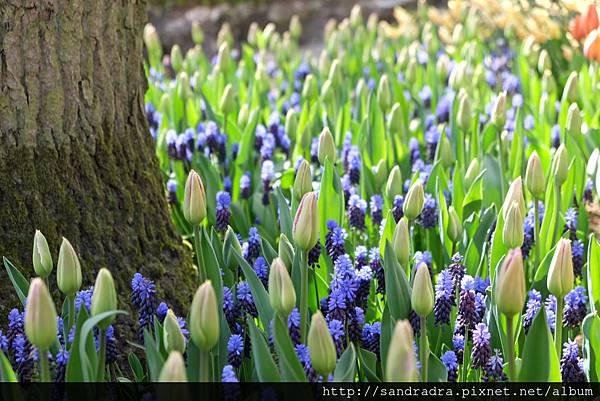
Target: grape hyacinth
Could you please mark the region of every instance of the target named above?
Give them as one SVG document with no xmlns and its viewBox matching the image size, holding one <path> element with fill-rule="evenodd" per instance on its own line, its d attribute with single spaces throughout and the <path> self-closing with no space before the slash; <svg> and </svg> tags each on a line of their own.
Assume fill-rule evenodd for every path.
<svg viewBox="0 0 600 401">
<path fill-rule="evenodd" d="M 404 198 L 402 195 L 397 195 L 394 197 L 392 209 L 392 214 L 396 223 L 402 218 L 404 214 L 403 210 Z"/>
<path fill-rule="evenodd" d="M 245 243 L 247 247 L 244 255 L 245 259 L 251 263 L 260 255 L 261 249 L 261 238 L 256 227 L 250 227 L 248 234 L 248 241 Z"/>
<path fill-rule="evenodd" d="M 218 231 L 223 232 L 228 228 L 231 212 L 229 209 L 231 204 L 231 197 L 229 193 L 224 191 L 219 191 L 216 195 L 216 218 L 215 229 Z"/>
<path fill-rule="evenodd" d="M 533 289 L 528 292 L 528 300 L 526 306 L 526 311 L 523 317 L 523 328 L 526 334 L 527 334 L 531 326 L 536 315 L 540 309 L 542 304 L 541 295 L 539 291 Z"/>
<path fill-rule="evenodd" d="M 228 357 L 228 362 L 232 367 L 237 368 L 241 365 L 244 351 L 244 341 L 243 337 L 237 334 L 230 335 L 227 345 Z"/>
<path fill-rule="evenodd" d="M 249 284 L 244 281 L 237 284 L 237 298 L 243 311 L 248 314 L 255 318 L 259 315 L 258 314 L 254 301 L 250 288 Z"/>
<path fill-rule="evenodd" d="M 507 381 L 507 376 L 503 369 L 504 365 L 503 359 L 496 349 L 495 354 L 491 356 L 487 364 L 483 369 L 482 374 L 482 380 L 485 382 L 503 382 Z"/>
<path fill-rule="evenodd" d="M 256 258 L 256 259 L 253 266 L 253 269 L 259 279 L 263 284 L 266 289 L 268 285 L 269 267 L 265 259 L 261 256 L 260 256 Z"/>
<path fill-rule="evenodd" d="M 375 322 L 371 324 L 365 324 L 362 331 L 362 335 L 361 342 L 363 347 L 369 351 L 373 353 L 379 357 L 380 349 L 381 322 Z"/>
<path fill-rule="evenodd" d="M 168 200 L 171 205 L 176 205 L 178 204 L 177 195 L 177 181 L 173 178 L 175 177 L 171 176 L 166 185 L 168 194 Z"/>
<path fill-rule="evenodd" d="M 484 368 L 487 364 L 490 358 L 492 350 L 490 344 L 491 335 L 487 326 L 483 323 L 478 323 L 473 330 L 473 345 L 471 357 L 471 363 L 473 368 Z"/>
<path fill-rule="evenodd" d="M 563 325 L 572 328 L 578 328 L 587 314 L 587 303 L 588 299 L 585 288 L 581 286 L 577 286 L 564 297 L 564 304 Z"/>
<path fill-rule="evenodd" d="M 234 369 L 233 366 L 229 365 L 225 365 L 222 372 L 221 381 L 224 383 L 235 383 L 239 382 Z"/>
<path fill-rule="evenodd" d="M 349 222 L 349 226 L 358 230 L 365 230 L 365 215 L 367 207 L 366 201 L 362 199 L 356 194 L 350 196 L 348 203 L 348 208 L 347 213 Z"/>
<path fill-rule="evenodd" d="M 374 274 L 377 281 L 377 287 L 376 291 L 380 294 L 385 294 L 385 275 L 380 255 L 380 250 L 378 247 L 370 248 L 369 254 L 370 264 L 371 269 Z"/>
<path fill-rule="evenodd" d="M 132 293 L 131 294 L 131 302 L 138 315 L 138 319 L 140 327 L 140 338 L 143 338 L 143 331 L 151 327 L 153 323 L 155 308 L 155 298 L 156 288 L 154 282 L 144 277 L 138 272 L 136 272 L 133 277 L 131 284 Z"/>
<path fill-rule="evenodd" d="M 32 379 L 34 371 L 36 359 L 37 359 L 36 354 L 37 352 L 28 340 L 25 334 L 17 334 L 12 341 L 12 345 L 16 372 L 21 382 L 30 382 Z"/>
<path fill-rule="evenodd" d="M 584 262 L 584 246 L 583 242 L 577 239 L 572 242 L 572 254 L 573 270 L 575 277 L 582 277 L 582 269 Z"/>
<path fill-rule="evenodd" d="M 299 360 L 304 369 L 306 375 L 309 382 L 316 382 L 319 377 L 315 370 L 312 367 L 312 363 L 311 363 L 309 351 L 307 346 L 303 344 L 298 344 L 294 347 Z"/>
<path fill-rule="evenodd" d="M 437 282 L 435 288 L 435 298 L 434 309 L 435 325 L 437 326 L 450 324 L 450 318 L 452 308 L 455 303 L 455 294 L 452 277 L 449 270 L 445 269 L 440 272 L 437 278 Z"/>
<path fill-rule="evenodd" d="M 421 225 L 423 228 L 428 229 L 436 227 L 438 222 L 438 216 L 437 203 L 434 197 L 427 193 L 426 192 L 425 199 L 423 209 L 421 213 L 417 219 L 417 224 Z"/>
<path fill-rule="evenodd" d="M 579 345 L 574 341 L 564 342 L 564 346 L 560 363 L 560 368 L 562 380 L 564 382 L 570 383 L 577 382 L 585 382 L 586 379 L 583 367 L 583 361 L 579 356 Z"/>
<path fill-rule="evenodd" d="M 452 350 L 448 350 L 440 358 L 442 362 L 446 368 L 447 372 L 447 382 L 456 382 L 458 378 L 458 362 L 456 353 Z"/>
<path fill-rule="evenodd" d="M 375 195 L 371 197 L 370 205 L 371 215 L 372 222 L 374 227 L 380 226 L 383 218 L 383 209 L 384 203 L 382 195 Z"/>
<path fill-rule="evenodd" d="M 301 335 L 300 324 L 301 318 L 300 313 L 296 307 L 291 311 L 291 312 L 287 320 L 288 330 L 292 341 L 295 345 L 300 343 L 301 339 Z"/>
<path fill-rule="evenodd" d="M 315 266 L 318 264 L 321 253 L 321 244 L 319 240 L 318 239 L 314 247 L 309 251 L 308 256 L 308 263 L 310 267 Z"/>
<path fill-rule="evenodd" d="M 348 235 L 345 229 L 339 226 L 335 220 L 329 220 L 327 223 L 327 227 L 328 231 L 325 236 L 325 247 L 329 256 L 334 264 L 338 257 L 346 253 L 345 244 L 345 240 L 347 239 Z"/>
<path fill-rule="evenodd" d="M 241 176 L 240 181 L 240 197 L 243 199 L 249 199 L 251 194 L 251 176 L 249 172 L 246 172 Z"/>
<path fill-rule="evenodd" d="M 263 185 L 263 192 L 262 201 L 263 205 L 269 205 L 269 197 L 271 190 L 271 182 L 274 177 L 274 163 L 270 160 L 266 160 L 262 163 L 261 172 L 261 178 Z"/>
<path fill-rule="evenodd" d="M 465 342 L 464 335 L 456 333 L 453 337 L 453 347 L 454 351 L 456 354 L 458 361 L 459 364 L 462 364 L 463 359 Z"/>
<path fill-rule="evenodd" d="M 344 324 L 340 321 L 336 319 L 333 319 L 328 322 L 328 327 L 335 344 L 336 348 L 337 356 L 339 358 L 344 350 L 345 340 L 345 333 Z"/>
</svg>

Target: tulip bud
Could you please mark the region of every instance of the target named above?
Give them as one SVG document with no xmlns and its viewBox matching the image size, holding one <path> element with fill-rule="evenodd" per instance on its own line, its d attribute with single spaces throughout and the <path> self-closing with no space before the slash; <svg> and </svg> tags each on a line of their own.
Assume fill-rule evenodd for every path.
<svg viewBox="0 0 600 401">
<path fill-rule="evenodd" d="M 293 15 L 291 18 L 289 27 L 289 31 L 293 39 L 297 40 L 301 37 L 302 33 L 302 25 L 300 19 L 297 15 Z"/>
<path fill-rule="evenodd" d="M 452 70 L 450 74 L 449 80 L 449 84 L 453 89 L 457 91 L 464 85 L 466 80 L 467 72 L 468 67 L 466 61 L 463 60 L 456 64 Z"/>
<path fill-rule="evenodd" d="M 433 309 L 434 303 L 434 293 L 430 274 L 427 266 L 424 262 L 417 264 L 411 296 L 411 304 L 412 308 L 419 316 L 424 317 L 430 314 Z"/>
<path fill-rule="evenodd" d="M 403 209 L 404 215 L 410 220 L 417 218 L 420 214 L 423 208 L 424 204 L 424 190 L 421 182 L 422 181 L 418 180 L 413 183 L 408 192 L 405 200 L 403 205 Z"/>
<path fill-rule="evenodd" d="M 506 118 L 506 96 L 507 96 L 506 92 L 501 92 L 496 98 L 493 107 L 491 115 L 491 121 L 499 130 L 504 126 Z"/>
<path fill-rule="evenodd" d="M 175 44 L 171 49 L 170 58 L 171 65 L 173 69 L 177 73 L 181 71 L 183 64 L 183 56 L 182 51 L 179 45 Z"/>
<path fill-rule="evenodd" d="M 57 315 L 54 303 L 46 286 L 41 278 L 34 278 L 30 283 L 25 310 L 25 318 L 24 327 L 27 337 L 31 343 L 39 349 L 45 352 L 53 345 L 57 338 Z"/>
<path fill-rule="evenodd" d="M 191 88 L 188 75 L 184 70 L 178 74 L 177 78 L 176 95 L 183 100 L 185 100 L 191 97 Z"/>
<path fill-rule="evenodd" d="M 314 99 L 317 95 L 318 92 L 317 85 L 315 78 L 312 74 L 308 74 L 306 78 L 305 79 L 302 91 L 302 97 L 306 99 Z"/>
<path fill-rule="evenodd" d="M 552 75 L 552 74 L 551 70 L 547 70 L 543 72 L 542 81 L 542 91 L 545 93 L 554 93 L 556 90 L 556 83 Z"/>
<path fill-rule="evenodd" d="M 282 233 L 280 236 L 278 248 L 278 254 L 279 256 L 285 264 L 289 271 L 291 270 L 294 257 L 295 253 L 293 246 L 286 235 Z"/>
<path fill-rule="evenodd" d="M 578 82 L 578 77 L 577 72 L 573 71 L 569 76 L 564 88 L 562 100 L 572 103 L 577 101 L 579 97 Z"/>
<path fill-rule="evenodd" d="M 386 179 L 388 174 L 387 171 L 387 165 L 384 159 L 380 159 L 380 160 L 376 165 L 372 167 L 372 172 L 374 176 L 376 189 L 379 193 L 379 190 L 383 185 Z"/>
<path fill-rule="evenodd" d="M 185 187 L 183 213 L 186 220 L 191 224 L 195 226 L 201 224 L 206 217 L 207 213 L 206 204 L 206 195 L 203 183 L 201 177 L 193 169 L 189 172 Z"/>
<path fill-rule="evenodd" d="M 502 238 L 505 246 L 510 249 L 519 247 L 523 244 L 524 236 L 524 230 L 523 226 L 524 222 L 524 218 L 520 210 L 519 204 L 515 201 L 513 201 L 506 216 L 506 220 L 504 224 Z"/>
<path fill-rule="evenodd" d="M 449 66 L 450 62 L 449 58 L 445 53 L 438 57 L 436 64 L 436 72 L 440 79 L 440 81 L 445 82 L 446 79 L 448 75 Z"/>
<path fill-rule="evenodd" d="M 289 138 L 296 138 L 297 134 L 298 126 L 298 113 L 294 108 L 290 108 L 286 115 L 285 127 L 285 131 Z"/>
<path fill-rule="evenodd" d="M 334 343 L 326 322 L 320 311 L 318 311 L 312 315 L 311 323 L 307 339 L 307 343 L 310 355 L 312 366 L 316 372 L 326 377 L 333 371 L 336 365 L 336 361 L 337 357 Z"/>
<path fill-rule="evenodd" d="M 408 64 L 405 73 L 405 79 L 407 83 L 412 84 L 416 84 L 417 74 L 417 69 L 418 67 L 417 62 L 415 58 L 411 58 L 408 62 Z"/>
<path fill-rule="evenodd" d="M 293 189 L 293 194 L 296 200 L 300 201 L 305 193 L 312 191 L 312 177 L 310 165 L 306 160 L 303 160 L 298 168 L 295 179 Z"/>
<path fill-rule="evenodd" d="M 187 375 L 184 361 L 181 353 L 177 351 L 172 351 L 169 355 L 162 368 L 157 382 L 167 383 L 165 382 L 187 382 Z"/>
<path fill-rule="evenodd" d="M 552 165 L 551 169 L 553 176 L 555 176 L 558 182 L 559 187 L 563 185 L 566 180 L 568 175 L 569 163 L 569 159 L 568 152 L 563 142 L 561 144 L 555 153 L 552 160 Z"/>
<path fill-rule="evenodd" d="M 221 97 L 219 106 L 221 111 L 225 116 L 233 112 L 235 105 L 233 90 L 231 84 L 227 84 L 227 85 L 224 89 L 223 93 Z"/>
<path fill-rule="evenodd" d="M 335 164 L 336 154 L 336 150 L 334 140 L 332 135 L 328 127 L 325 127 L 322 131 L 319 138 L 318 153 L 318 159 L 321 165 L 324 165 L 327 157 L 330 161 Z"/>
<path fill-rule="evenodd" d="M 457 115 L 457 121 L 461 129 L 468 131 L 470 127 L 472 118 L 471 115 L 471 111 L 470 102 L 467 95 L 460 97 L 460 101 L 458 110 Z"/>
<path fill-rule="evenodd" d="M 319 237 L 319 225 L 317 197 L 316 192 L 308 192 L 302 197 L 295 216 L 293 224 L 293 237 L 294 241 L 299 248 L 307 252 L 313 248 L 317 242 Z"/>
<path fill-rule="evenodd" d="M 455 160 L 453 152 L 452 147 L 448 138 L 445 134 L 442 134 L 440 140 L 439 147 L 440 145 L 439 153 L 439 157 L 442 163 L 445 168 L 449 168 L 453 165 Z"/>
<path fill-rule="evenodd" d="M 387 382 L 411 382 L 418 381 L 418 377 L 417 362 L 415 352 L 413 346 L 414 341 L 412 328 L 410 324 L 407 320 L 402 320 L 397 322 L 389 344 L 385 373 Z"/>
<path fill-rule="evenodd" d="M 82 282 L 82 276 L 80 263 L 76 253 L 69 241 L 65 238 L 63 238 L 59 252 L 57 267 L 57 283 L 60 291 L 66 295 L 73 295 L 80 289 Z"/>
<path fill-rule="evenodd" d="M 231 56 L 228 42 L 224 41 L 219 47 L 218 52 L 217 64 L 220 70 L 224 72 L 227 71 L 231 63 Z"/>
<path fill-rule="evenodd" d="M 401 172 L 399 166 L 395 165 L 392 169 L 388 177 L 385 190 L 386 197 L 392 202 L 395 196 L 401 194 L 403 189 L 403 185 Z"/>
<path fill-rule="evenodd" d="M 281 258 L 278 257 L 273 260 L 269 274 L 268 287 L 269 298 L 272 308 L 282 316 L 286 318 L 290 314 L 294 307 L 296 302 L 296 296 L 293 284 L 288 272 L 287 268 L 284 262 Z"/>
<path fill-rule="evenodd" d="M 242 128 L 247 124 L 250 112 L 249 109 L 248 105 L 244 102 L 240 107 L 240 109 L 238 115 L 237 123 L 238 127 Z"/>
<path fill-rule="evenodd" d="M 254 78 L 258 91 L 262 93 L 263 92 L 267 90 L 269 86 L 269 78 L 267 73 L 263 64 L 258 64 L 257 68 L 256 69 Z"/>
<path fill-rule="evenodd" d="M 230 46 L 233 42 L 233 35 L 232 33 L 230 24 L 226 22 L 222 24 L 217 35 L 217 47 L 221 47 L 222 44 L 226 43 Z"/>
<path fill-rule="evenodd" d="M 252 22 L 249 27 L 247 35 L 247 41 L 250 45 L 255 46 L 257 43 L 257 35 L 259 30 L 259 26 L 256 22 Z"/>
<path fill-rule="evenodd" d="M 571 242 L 569 239 L 561 238 L 558 243 L 551 261 L 547 277 L 547 287 L 550 292 L 557 297 L 562 298 L 573 289 L 574 276 L 571 247 Z"/>
<path fill-rule="evenodd" d="M 228 226 L 225 234 L 223 246 L 223 253 L 225 265 L 230 269 L 235 269 L 238 265 L 237 260 L 234 254 L 235 251 L 240 255 L 242 255 L 242 248 L 238 238 L 232 228 Z"/>
<path fill-rule="evenodd" d="M 480 169 L 479 162 L 477 158 L 474 158 L 470 163 L 468 167 L 466 172 L 464 181 L 465 187 L 468 190 L 471 186 L 479 174 L 480 173 Z"/>
<path fill-rule="evenodd" d="M 393 104 L 388 117 L 388 130 L 394 133 L 399 132 L 401 128 L 402 122 L 401 108 L 399 103 L 397 102 Z"/>
<path fill-rule="evenodd" d="M 462 235 L 463 228 L 462 223 L 454 207 L 450 206 L 448 211 L 449 215 L 448 225 L 447 230 L 448 235 L 451 241 L 455 242 L 459 241 Z"/>
<path fill-rule="evenodd" d="M 525 182 L 527 187 L 535 199 L 541 200 L 544 195 L 545 187 L 545 178 L 543 168 L 542 168 L 540 159 L 536 151 L 533 151 L 528 161 L 526 172 Z"/>
<path fill-rule="evenodd" d="M 498 273 L 496 285 L 496 303 L 500 311 L 507 316 L 511 317 L 521 312 L 524 306 L 526 293 L 525 280 L 525 276 L 521 249 L 519 247 L 509 250 Z"/>
<path fill-rule="evenodd" d="M 569 106 L 566 124 L 566 131 L 572 135 L 577 136 L 581 134 L 582 119 L 580 110 L 577 103 L 573 103 Z"/>
<path fill-rule="evenodd" d="M 32 257 L 34 270 L 37 275 L 43 278 L 47 278 L 51 274 L 53 267 L 53 263 L 48 244 L 44 235 L 37 229 L 34 236 L 33 253 Z"/>
<path fill-rule="evenodd" d="M 94 286 L 91 305 L 91 315 L 96 316 L 105 312 L 117 310 L 117 297 L 113 278 L 109 270 L 103 267 L 98 273 Z M 115 317 L 114 315 L 102 320 L 98 325 L 100 329 L 104 330 L 114 321 Z"/>
<path fill-rule="evenodd" d="M 410 249 L 410 238 L 408 225 L 408 221 L 406 217 L 402 217 L 398 222 L 396 226 L 393 234 L 392 243 L 392 247 L 397 259 L 401 266 L 405 267 L 408 266 Z"/>
<path fill-rule="evenodd" d="M 210 351 L 217 343 L 219 339 L 219 316 L 216 296 L 211 281 L 207 280 L 199 287 L 194 296 L 191 307 L 190 314 L 190 325 L 189 329 L 193 342 L 201 351 L 206 352 Z"/>
<path fill-rule="evenodd" d="M 202 45 L 202 44 L 204 40 L 204 33 L 200 24 L 199 21 L 193 21 L 192 23 L 191 30 L 191 34 L 193 41 L 196 45 Z"/>
<path fill-rule="evenodd" d="M 551 60 L 548 52 L 544 49 L 542 49 L 539 56 L 538 63 L 538 71 L 541 75 L 542 74 L 547 70 L 551 70 L 552 65 L 551 64 Z"/>
<path fill-rule="evenodd" d="M 380 80 L 378 89 L 377 94 L 377 100 L 380 106 L 383 111 L 387 111 L 390 106 L 392 97 L 391 95 L 389 82 L 386 74 L 383 74 Z"/>
<path fill-rule="evenodd" d="M 333 91 L 332 87 L 331 82 L 330 80 L 326 80 L 323 84 L 321 90 L 321 97 L 324 103 L 328 104 L 333 98 Z"/>
<path fill-rule="evenodd" d="M 520 176 L 512 182 L 507 192 L 503 205 L 503 217 L 506 222 L 508 213 L 508 212 L 513 202 L 517 201 L 521 214 L 521 216 L 525 216 L 526 210 L 522 185 L 522 180 Z"/>
<path fill-rule="evenodd" d="M 173 311 L 169 309 L 164 319 L 163 326 L 163 341 L 165 345 L 165 348 L 168 353 L 172 353 L 174 351 L 178 352 L 182 354 L 185 353 L 186 347 L 186 341 L 176 316 Z"/>
<path fill-rule="evenodd" d="M 340 83 L 341 79 L 341 70 L 340 63 L 339 59 L 335 58 L 332 62 L 329 70 L 328 79 L 331 83 L 332 84 L 337 87 Z"/>
<path fill-rule="evenodd" d="M 147 52 L 160 55 L 161 51 L 161 46 L 159 37 L 155 28 L 152 24 L 149 23 L 145 25 L 143 33 L 143 39 L 145 44 L 149 51 Z"/>
</svg>

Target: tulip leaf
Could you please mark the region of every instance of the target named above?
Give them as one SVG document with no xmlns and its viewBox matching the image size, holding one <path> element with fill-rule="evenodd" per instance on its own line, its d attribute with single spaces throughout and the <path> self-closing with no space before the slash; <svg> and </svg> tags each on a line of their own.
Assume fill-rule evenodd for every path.
<svg viewBox="0 0 600 401">
<path fill-rule="evenodd" d="M 490 270 L 490 277 L 493 284 L 494 281 L 496 270 L 495 268 L 504 255 L 508 252 L 508 248 L 504 244 L 502 239 L 502 235 L 504 227 L 503 206 L 498 213 L 496 225 L 492 239 L 490 265 L 492 267 Z"/>
<path fill-rule="evenodd" d="M 16 375 L 9 361 L 3 351 L 0 350 L 0 382 L 18 382 Z"/>
<path fill-rule="evenodd" d="M 287 382 L 306 382 L 306 376 L 303 368 L 298 358 L 291 340 L 287 326 L 287 322 L 278 314 L 276 314 L 273 321 L 273 333 L 275 349 L 279 358 L 279 366 L 282 379 Z"/>
<path fill-rule="evenodd" d="M 386 257 L 384 260 L 384 269 L 386 288 L 386 306 L 389 306 L 389 310 L 391 317 L 395 320 L 407 319 L 411 309 L 411 291 L 409 283 L 403 268 L 401 267 L 396 258 L 395 253 L 388 241 L 386 244 Z"/>
<path fill-rule="evenodd" d="M 358 349 L 360 367 L 361 371 L 365 375 L 365 379 L 371 382 L 380 382 L 381 380 L 377 373 L 377 356 L 373 353 L 369 351 L 362 348 Z"/>
<path fill-rule="evenodd" d="M 584 369 L 588 377 L 589 381 L 594 382 L 600 381 L 600 317 L 593 312 L 586 316 L 582 325 L 582 329 L 584 336 L 583 350 L 584 362 Z"/>
<path fill-rule="evenodd" d="M 379 245 L 381 259 L 385 259 L 385 249 L 387 242 L 393 242 L 393 235 L 396 227 L 396 223 L 391 210 L 389 209 L 386 217 L 384 229 L 381 237 Z"/>
<path fill-rule="evenodd" d="M 281 227 L 281 233 L 285 234 L 290 241 L 292 240 L 292 219 L 289 207 L 282 193 L 281 188 L 278 187 L 273 190 L 277 204 L 279 212 L 279 219 Z"/>
<path fill-rule="evenodd" d="M 164 366 L 165 359 L 161 353 L 159 349 L 159 344 L 155 341 L 153 337 L 148 330 L 144 330 L 144 348 L 146 352 L 146 359 L 150 376 L 150 380 L 154 382 L 158 381 L 163 364 Z M 187 351 L 191 352 L 192 348 Z"/>
<path fill-rule="evenodd" d="M 139 359 L 135 353 L 131 352 L 128 355 L 128 362 L 131 369 L 137 382 L 141 382 L 144 380 L 145 374 L 141 363 Z"/>
<path fill-rule="evenodd" d="M 600 310 L 600 245 L 594 235 L 592 233 L 589 238 L 588 253 L 588 270 L 587 274 L 588 284 L 588 290 L 590 298 L 590 304 L 593 312 L 596 312 Z"/>
<path fill-rule="evenodd" d="M 356 374 L 356 359 L 357 357 L 356 350 L 353 344 L 351 342 L 339 359 L 336 366 L 334 373 L 334 382 L 354 382 Z"/>
<path fill-rule="evenodd" d="M 272 357 L 271 352 L 263 334 L 260 333 L 253 319 L 247 317 L 247 320 L 252 348 L 253 361 L 258 377 L 261 382 L 280 382 L 281 380 L 277 367 Z"/>
<path fill-rule="evenodd" d="M 249 285 L 261 322 L 271 322 L 273 315 L 273 310 L 270 303 L 268 294 L 263 284 L 257 276 L 255 271 L 248 263 L 238 252 L 234 250 L 233 253 L 236 257 L 245 276 L 246 280 Z"/>
<path fill-rule="evenodd" d="M 428 377 L 427 380 L 429 382 L 446 382 L 448 374 L 447 375 L 447 370 L 445 366 L 437 356 L 432 352 L 430 352 L 428 361 L 429 361 Z"/>
<path fill-rule="evenodd" d="M 548 273 L 552 258 L 555 252 L 556 244 L 544 257 L 541 262 L 537 268 L 534 279 L 536 282 L 541 281 L 545 279 Z"/>
<path fill-rule="evenodd" d="M 343 225 L 344 209 L 344 195 L 340 179 L 331 162 L 328 158 L 325 162 L 325 166 L 322 178 L 318 199 L 319 225 L 321 243 L 325 244 L 325 235 L 327 232 L 327 221 L 331 220 L 335 220 L 339 225 Z"/>
<path fill-rule="evenodd" d="M 558 204 L 559 200 L 559 192 L 557 188 L 555 179 L 550 179 L 546 190 L 544 206 L 545 204 L 545 210 L 543 220 L 540 229 L 540 243 L 535 246 L 540 246 L 539 251 L 540 255 L 545 255 L 552 247 L 555 242 L 559 216 Z"/>
<path fill-rule="evenodd" d="M 68 382 L 81 382 L 85 381 L 84 379 L 80 354 L 80 348 L 79 346 L 82 341 L 81 330 L 82 326 L 89 316 L 86 308 L 83 307 L 79 309 L 75 326 L 75 336 L 70 349 L 69 358 L 67 364 L 65 380 Z M 93 342 L 93 338 L 88 338 L 87 342 Z"/>
<path fill-rule="evenodd" d="M 388 373 L 385 370 L 387 359 L 387 355 L 394 328 L 394 322 L 391 317 L 388 304 L 386 304 L 383 311 L 381 323 L 380 346 L 380 356 L 384 379 Z"/>
<path fill-rule="evenodd" d="M 205 267 L 208 280 L 210 280 L 216 294 L 219 308 L 221 308 L 223 301 L 223 293 L 221 273 L 219 267 L 220 266 L 208 235 L 206 229 L 202 227 L 201 236 L 201 249 L 203 261 Z"/>
<path fill-rule="evenodd" d="M 521 369 L 518 376 L 520 382 L 557 382 L 561 381 L 559 362 L 553 342 L 553 337 L 547 322 L 545 308 L 541 307 L 536 315 L 526 337 L 522 355 Z"/>
<path fill-rule="evenodd" d="M 25 302 L 29 289 L 29 280 L 25 278 L 19 270 L 14 265 L 8 258 L 4 257 L 3 258 L 4 265 L 10 280 L 14 288 L 21 303 L 25 306 Z"/>
</svg>

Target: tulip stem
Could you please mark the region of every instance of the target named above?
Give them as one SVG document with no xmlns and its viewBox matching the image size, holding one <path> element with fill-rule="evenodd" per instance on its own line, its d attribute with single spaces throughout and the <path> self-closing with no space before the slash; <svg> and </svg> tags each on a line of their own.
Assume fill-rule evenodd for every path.
<svg viewBox="0 0 600 401">
<path fill-rule="evenodd" d="M 307 251 L 302 250 L 300 254 L 302 267 L 301 272 L 301 294 L 300 301 L 301 323 L 301 338 L 303 342 L 306 340 L 306 330 L 308 315 L 308 274 Z"/>
<path fill-rule="evenodd" d="M 48 357 L 48 350 L 46 349 L 40 349 L 39 352 L 40 377 L 40 382 L 50 382 L 50 373 Z"/>
<path fill-rule="evenodd" d="M 534 226 L 534 236 L 535 258 L 535 267 L 539 266 L 539 250 L 540 246 L 539 241 L 539 232 L 540 228 L 539 215 L 539 204 L 538 200 L 534 197 L 534 219 L 535 217 Z M 532 280 L 535 273 L 532 268 L 531 276 L 533 276 L 529 278 Z"/>
<path fill-rule="evenodd" d="M 97 382 L 104 382 L 105 371 L 106 359 L 106 347 L 107 343 L 106 334 L 106 330 L 101 329 L 99 334 L 100 340 L 99 358 L 98 365 L 97 378 Z"/>
<path fill-rule="evenodd" d="M 427 337 L 426 316 L 420 316 L 420 327 L 421 331 L 420 342 L 420 349 L 421 375 L 421 382 L 428 382 L 428 365 L 429 345 Z"/>
<path fill-rule="evenodd" d="M 555 347 L 557 356 L 559 360 L 561 359 L 562 343 L 562 331 L 563 309 L 563 301 L 562 296 L 556 296 L 556 308 L 555 331 Z"/>
<path fill-rule="evenodd" d="M 75 307 L 75 294 L 70 294 L 66 296 L 66 297 L 68 316 L 67 325 L 63 329 L 65 333 L 65 338 L 68 338 L 68 334 L 73 326 L 75 322 L 75 316 L 76 312 Z"/>
<path fill-rule="evenodd" d="M 199 382 L 210 382 L 210 353 L 206 351 L 200 351 L 199 358 Z"/>
<path fill-rule="evenodd" d="M 506 316 L 507 338 L 508 364 L 509 376 L 509 380 L 514 383 L 516 380 L 515 351 L 514 353 L 514 338 L 513 332 L 514 334 L 513 323 L 513 316 Z"/>
<path fill-rule="evenodd" d="M 499 155 L 500 177 L 500 186 L 502 197 L 506 196 L 505 195 L 505 186 L 504 179 L 505 181 L 504 175 L 505 171 L 504 169 L 503 150 L 501 134 L 501 130 L 497 128 L 498 151 Z"/>
<path fill-rule="evenodd" d="M 201 235 L 200 226 L 196 225 L 194 228 L 194 233 L 195 249 L 198 268 L 198 275 L 200 284 L 204 283 L 207 279 L 207 275 L 206 273 L 202 255 L 201 250 Z"/>
</svg>

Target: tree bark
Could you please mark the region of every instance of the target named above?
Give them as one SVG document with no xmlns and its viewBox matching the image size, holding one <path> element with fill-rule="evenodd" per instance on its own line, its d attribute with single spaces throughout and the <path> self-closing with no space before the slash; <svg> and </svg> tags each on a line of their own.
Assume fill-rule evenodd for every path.
<svg viewBox="0 0 600 401">
<path fill-rule="evenodd" d="M 0 5 L 0 256 L 6 256 L 23 270 L 27 276 L 33 276 L 31 255 L 34 231 L 39 228 L 47 238 L 56 264 L 61 237 L 67 237 L 79 254 L 85 283 L 89 285 L 101 267 L 109 267 L 115 278 L 121 307 L 128 307 L 131 277 L 137 270 L 158 283 L 158 297 L 165 297 L 176 310 L 185 311 L 195 283 L 190 252 L 171 225 L 165 193 L 143 106 L 144 95 L 147 85 L 143 68 L 142 31 L 147 18 L 145 1 L 127 0 L 3 0 Z M 0 314 L 3 318 L 18 302 L 4 269 L 0 269 Z M 50 284 L 56 295 L 55 280 Z"/>
</svg>

